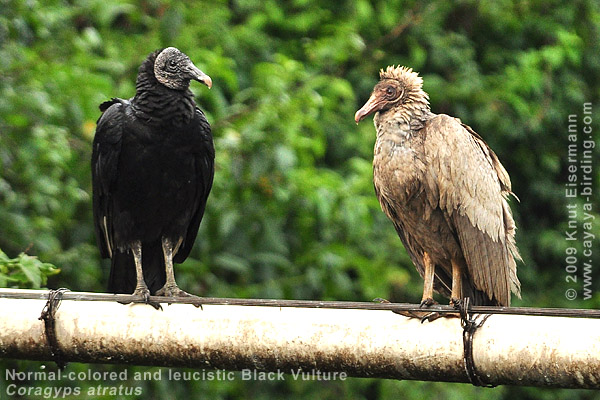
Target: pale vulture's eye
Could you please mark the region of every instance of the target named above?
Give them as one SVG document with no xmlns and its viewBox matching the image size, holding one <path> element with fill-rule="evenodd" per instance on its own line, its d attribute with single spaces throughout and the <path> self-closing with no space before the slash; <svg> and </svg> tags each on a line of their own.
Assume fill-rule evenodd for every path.
<svg viewBox="0 0 600 400">
<path fill-rule="evenodd" d="M 386 89 L 386 94 L 388 98 L 392 98 L 396 97 L 396 88 L 392 86 L 388 86 Z"/>
</svg>

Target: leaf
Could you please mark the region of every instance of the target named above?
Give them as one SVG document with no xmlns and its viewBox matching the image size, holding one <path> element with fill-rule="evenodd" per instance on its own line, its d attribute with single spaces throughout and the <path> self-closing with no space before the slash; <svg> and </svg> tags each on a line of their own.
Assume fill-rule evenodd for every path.
<svg viewBox="0 0 600 400">
<path fill-rule="evenodd" d="M 22 255 L 19 258 L 19 266 L 27 278 L 31 283 L 34 288 L 40 288 L 42 280 L 40 268 L 40 263 L 35 258 Z"/>
</svg>

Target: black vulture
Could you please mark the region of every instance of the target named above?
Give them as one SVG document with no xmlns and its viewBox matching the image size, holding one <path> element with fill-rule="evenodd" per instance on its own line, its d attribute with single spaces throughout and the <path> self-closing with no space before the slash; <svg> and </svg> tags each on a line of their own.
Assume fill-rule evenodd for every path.
<svg viewBox="0 0 600 400">
<path fill-rule="evenodd" d="M 380 72 L 380 79 L 367 102 L 355 115 L 356 123 L 375 111 L 374 123 L 377 133 L 373 162 L 375 191 L 384 212 L 392 221 L 399 236 L 418 271 L 424 278 L 422 305 L 433 305 L 433 289 L 450 298 L 450 303 L 456 305 L 462 298 L 469 297 L 472 305 L 510 305 L 511 291 L 520 297 L 520 285 L 516 272 L 516 261 L 520 258 L 515 242 L 515 224 L 506 198 L 512 193 L 509 176 L 496 155 L 477 133 L 458 119 L 443 114 L 437 115 L 430 111 L 428 94 L 422 89 L 422 78 L 407 67 L 390 67 Z"/>
<path fill-rule="evenodd" d="M 138 72 L 135 96 L 128 100 L 115 98 L 100 105 L 102 114 L 97 123 L 91 163 L 93 191 L 93 211 L 97 242 L 103 258 L 112 258 L 108 288 L 109 292 L 140 295 L 147 303 L 150 295 L 167 296 L 191 296 L 177 287 L 174 276 L 173 263 L 181 263 L 187 258 L 194 243 L 213 182 L 215 153 L 210 126 L 203 113 L 196 105 L 189 84 L 192 79 L 211 87 L 213 80 L 192 63 L 189 57 L 173 46 L 152 52 L 141 65 Z"/>
</svg>

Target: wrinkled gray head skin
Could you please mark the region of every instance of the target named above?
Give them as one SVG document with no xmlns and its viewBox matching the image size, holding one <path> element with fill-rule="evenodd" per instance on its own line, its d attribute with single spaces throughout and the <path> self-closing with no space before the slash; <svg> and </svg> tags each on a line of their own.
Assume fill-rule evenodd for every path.
<svg viewBox="0 0 600 400">
<path fill-rule="evenodd" d="M 188 56 L 176 48 L 172 47 L 168 47 L 163 50 L 156 58 L 154 65 L 154 74 L 158 82 L 170 89 L 179 90 L 184 90 L 188 89 L 191 79 L 196 80 L 204 84 L 210 88 L 212 87 L 212 81 L 210 77 L 204 73 L 194 65 Z"/>
</svg>

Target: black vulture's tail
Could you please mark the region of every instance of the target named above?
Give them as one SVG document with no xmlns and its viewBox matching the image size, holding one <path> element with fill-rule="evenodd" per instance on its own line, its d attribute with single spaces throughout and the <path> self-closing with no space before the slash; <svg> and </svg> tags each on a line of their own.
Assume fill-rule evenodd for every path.
<svg viewBox="0 0 600 400">
<path fill-rule="evenodd" d="M 108 286 L 108 292 L 130 294 L 134 292 L 136 285 L 136 275 L 133 255 L 131 251 L 123 252 L 116 250 L 111 261 L 111 267 Z M 163 254 L 160 242 L 156 242 L 142 245 L 142 259 L 144 279 L 152 295 L 157 291 L 162 288 L 166 281 L 166 277 Z"/>
</svg>

